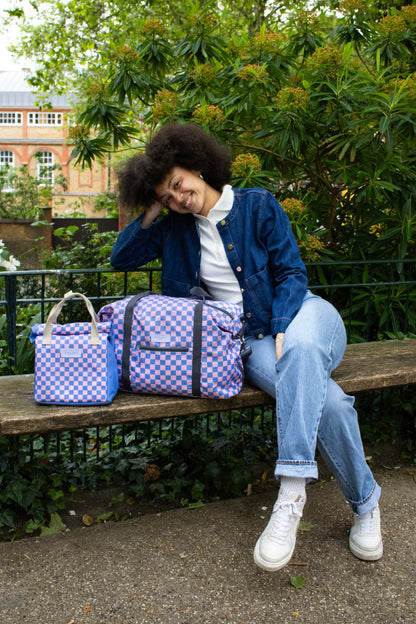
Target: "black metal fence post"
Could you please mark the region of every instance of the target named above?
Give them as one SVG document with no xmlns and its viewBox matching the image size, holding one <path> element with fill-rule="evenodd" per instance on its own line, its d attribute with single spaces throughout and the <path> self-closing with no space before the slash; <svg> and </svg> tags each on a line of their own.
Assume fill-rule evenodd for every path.
<svg viewBox="0 0 416 624">
<path fill-rule="evenodd" d="M 16 306 L 17 300 L 17 279 L 15 275 L 8 274 L 5 278 L 6 317 L 7 346 L 10 358 L 14 366 L 16 365 L 16 355 L 17 351 L 16 342 L 17 308 Z"/>
</svg>

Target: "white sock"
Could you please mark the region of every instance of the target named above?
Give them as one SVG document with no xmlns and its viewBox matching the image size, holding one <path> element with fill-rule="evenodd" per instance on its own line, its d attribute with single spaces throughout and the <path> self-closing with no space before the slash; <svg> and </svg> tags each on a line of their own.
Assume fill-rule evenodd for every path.
<svg viewBox="0 0 416 624">
<path fill-rule="evenodd" d="M 285 498 L 292 493 L 298 494 L 304 497 L 306 494 L 305 488 L 306 486 L 306 478 L 286 477 L 281 477 L 281 481 L 280 485 L 279 496 Z"/>
</svg>

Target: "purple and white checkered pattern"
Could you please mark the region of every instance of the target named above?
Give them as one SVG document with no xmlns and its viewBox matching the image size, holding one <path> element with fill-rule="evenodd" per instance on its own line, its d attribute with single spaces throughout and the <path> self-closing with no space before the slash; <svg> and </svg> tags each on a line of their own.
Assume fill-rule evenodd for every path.
<svg viewBox="0 0 416 624">
<path fill-rule="evenodd" d="M 149 295 L 137 300 L 133 314 L 130 360 L 130 377 L 131 387 L 134 392 L 188 396 L 192 396 L 193 329 L 194 309 L 199 301 L 192 299 L 176 298 L 159 295 Z M 240 341 L 237 334 L 241 330 L 240 309 L 237 305 L 214 301 L 210 301 L 203 305 L 201 376 L 200 380 L 201 396 L 213 398 L 227 398 L 235 395 L 241 390 L 243 379 L 243 368 L 240 355 Z M 115 347 L 120 383 L 123 346 L 124 314 L 129 298 L 104 306 L 99 312 L 99 318 L 103 321 L 112 320 L 115 339 Z"/>
<path fill-rule="evenodd" d="M 91 344 L 91 323 L 70 323 L 65 325 L 53 324 L 52 331 L 51 344 L 42 344 L 45 324 L 35 325 L 32 330 L 31 339 L 35 344 L 35 376 L 34 399 L 40 403 L 63 404 L 95 404 L 110 402 L 114 396 L 117 386 L 112 376 L 116 379 L 115 372 L 111 374 L 111 368 L 115 366 L 115 361 L 113 348 L 109 340 L 111 333 L 111 323 L 97 323 L 100 341 L 98 345 Z"/>
</svg>

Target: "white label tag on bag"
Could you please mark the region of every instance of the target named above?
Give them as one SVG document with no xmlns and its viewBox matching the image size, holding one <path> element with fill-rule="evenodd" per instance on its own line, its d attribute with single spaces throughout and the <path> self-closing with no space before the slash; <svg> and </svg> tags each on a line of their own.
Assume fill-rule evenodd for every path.
<svg viewBox="0 0 416 624">
<path fill-rule="evenodd" d="M 171 339 L 171 335 L 169 334 L 155 333 L 150 335 L 150 342 L 155 343 L 170 343 Z"/>
<path fill-rule="evenodd" d="M 82 355 L 82 350 L 78 348 L 64 348 L 66 349 L 61 349 L 60 354 L 62 358 L 80 358 Z"/>
</svg>

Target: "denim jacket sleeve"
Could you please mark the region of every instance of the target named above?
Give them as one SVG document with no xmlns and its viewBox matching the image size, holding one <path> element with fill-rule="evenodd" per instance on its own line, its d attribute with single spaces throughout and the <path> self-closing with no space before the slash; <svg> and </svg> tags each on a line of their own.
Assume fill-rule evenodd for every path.
<svg viewBox="0 0 416 624">
<path fill-rule="evenodd" d="M 163 243 L 162 229 L 160 222 L 154 223 L 144 230 L 141 226 L 144 216 L 142 215 L 133 221 L 120 232 L 112 251 L 110 261 L 112 266 L 117 269 L 124 270 L 132 270 L 161 256 Z"/>
<path fill-rule="evenodd" d="M 273 288 L 272 303 L 271 333 L 274 335 L 285 331 L 301 306 L 307 289 L 307 277 L 305 265 L 301 259 L 298 246 L 292 231 L 288 217 L 278 202 L 271 194 L 267 194 L 268 198 L 267 205 L 261 220 L 261 237 L 267 249 L 269 258 L 268 266 L 272 277 Z"/>
</svg>

